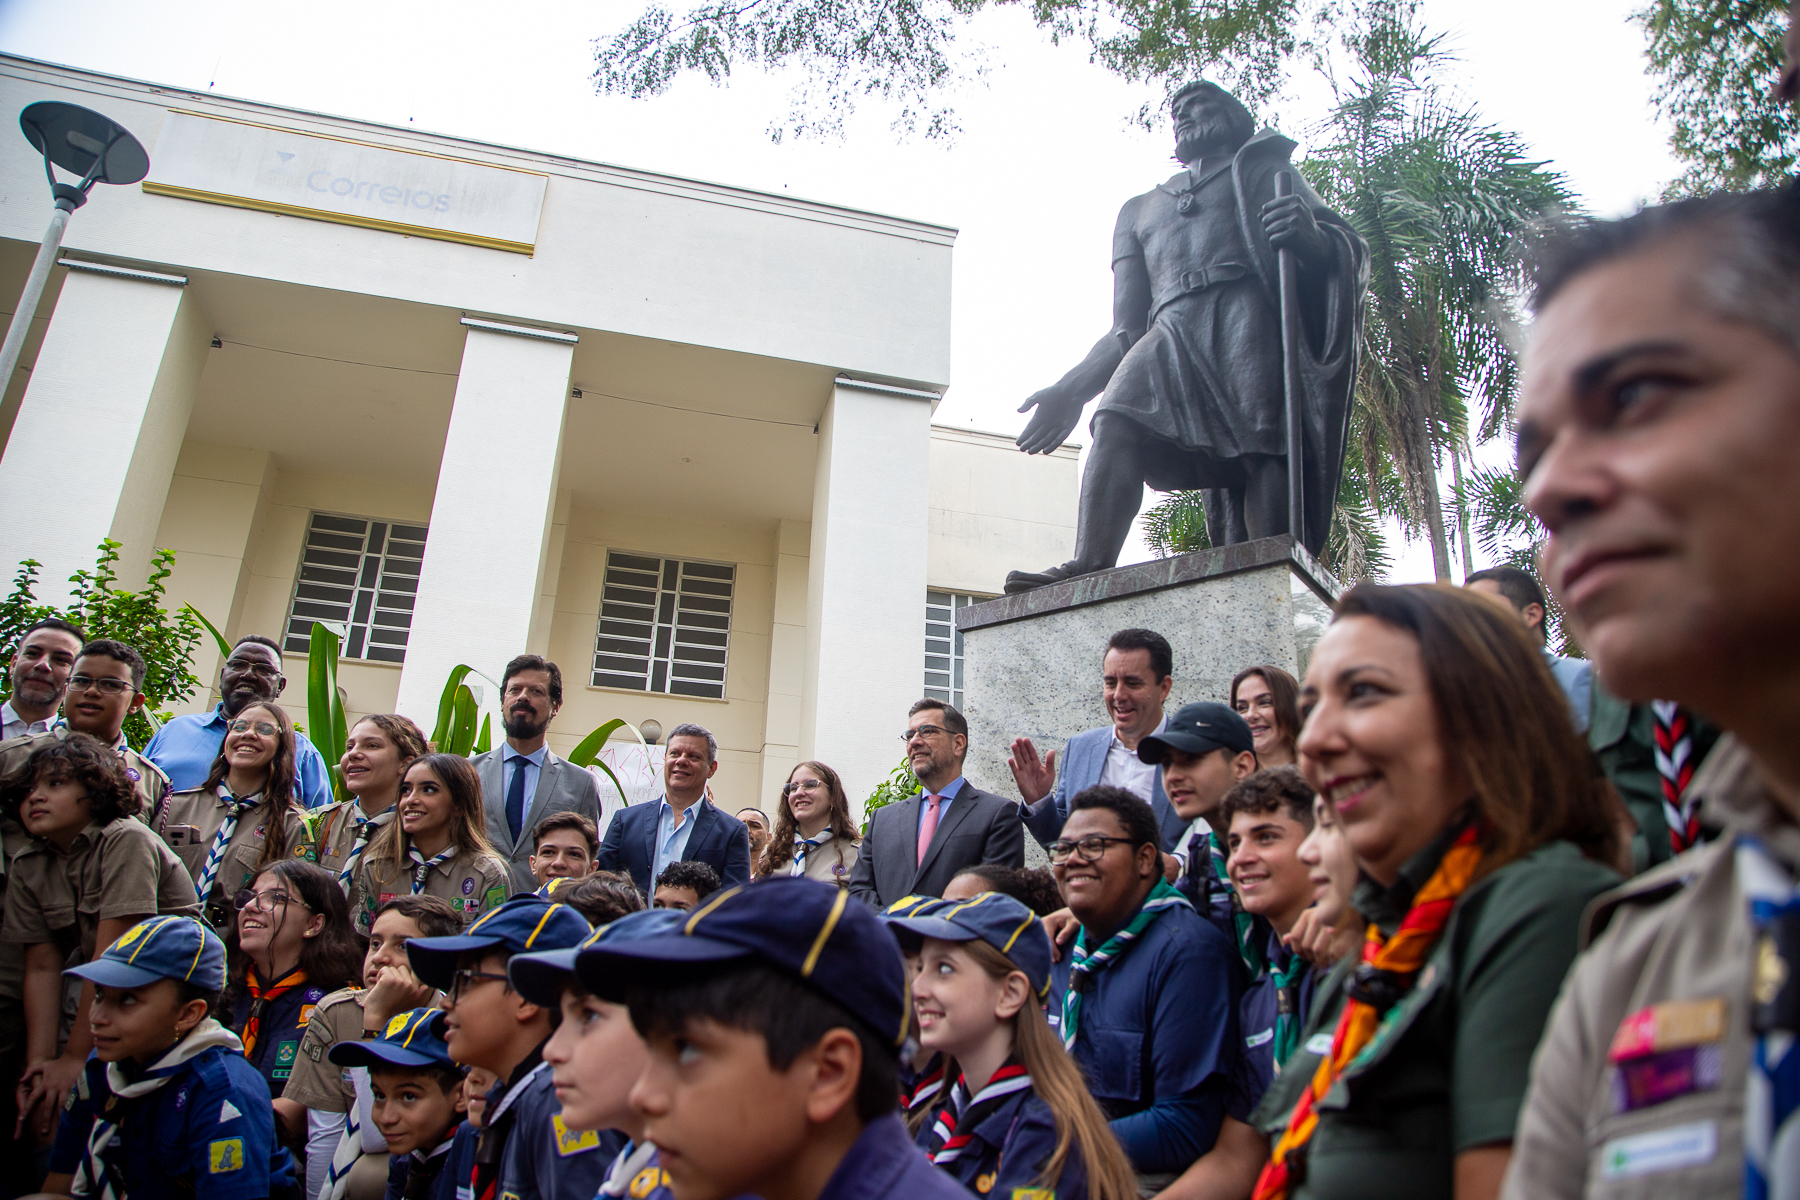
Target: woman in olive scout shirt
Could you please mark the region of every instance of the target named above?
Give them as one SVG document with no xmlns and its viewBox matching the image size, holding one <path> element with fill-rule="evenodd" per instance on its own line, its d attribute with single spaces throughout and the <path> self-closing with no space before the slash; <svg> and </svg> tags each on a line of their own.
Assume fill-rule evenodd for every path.
<svg viewBox="0 0 1800 1200">
<path fill-rule="evenodd" d="M 1619 881 L 1612 868 L 1621 841 L 1615 803 L 1596 781 L 1557 686 L 1517 618 L 1483 597 L 1452 588 L 1361 586 L 1346 595 L 1311 659 L 1302 695 L 1305 723 L 1298 745 L 1307 778 L 1336 813 L 1362 872 L 1354 906 L 1372 925 L 1361 953 L 1340 962 L 1318 995 L 1300 1049 L 1285 1065 L 1255 1122 L 1274 1134 L 1272 1157 L 1256 1187 L 1256 1200 L 1347 1200 L 1354 1197 L 1488 1199 L 1498 1194 L 1535 1047 L 1575 951 L 1578 920 L 1589 899 Z"/>
</svg>

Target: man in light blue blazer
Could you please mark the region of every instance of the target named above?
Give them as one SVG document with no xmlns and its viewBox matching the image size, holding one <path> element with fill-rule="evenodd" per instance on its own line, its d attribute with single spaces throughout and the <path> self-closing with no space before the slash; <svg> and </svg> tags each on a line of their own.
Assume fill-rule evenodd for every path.
<svg viewBox="0 0 1800 1200">
<path fill-rule="evenodd" d="M 1075 734 L 1063 748 L 1059 773 L 1056 750 L 1040 757 L 1030 738 L 1016 738 L 1008 761 L 1022 800 L 1022 820 L 1038 842 L 1046 848 L 1059 837 L 1069 811 L 1069 799 L 1087 787 L 1102 783 L 1127 789 L 1151 804 L 1163 838 L 1163 851 L 1170 854 L 1179 846 L 1188 827 L 1169 802 L 1156 767 L 1139 761 L 1136 750 L 1140 739 L 1160 731 L 1166 722 L 1164 707 L 1172 686 L 1172 648 L 1162 635 L 1146 629 L 1122 629 L 1111 636 L 1103 660 L 1103 698 L 1112 725 Z"/>
</svg>

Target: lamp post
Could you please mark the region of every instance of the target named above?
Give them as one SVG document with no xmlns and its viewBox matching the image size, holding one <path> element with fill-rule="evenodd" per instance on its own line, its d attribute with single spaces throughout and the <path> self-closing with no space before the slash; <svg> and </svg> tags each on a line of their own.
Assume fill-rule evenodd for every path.
<svg viewBox="0 0 1800 1200">
<path fill-rule="evenodd" d="M 68 103 L 45 101 L 27 106 L 20 114 L 20 127 L 27 141 L 42 154 L 53 197 L 54 212 L 0 349 L 0 395 L 11 382 L 28 332 L 58 252 L 70 214 L 85 203 L 94 183 L 128 185 L 142 180 L 148 172 L 149 160 L 143 145 L 125 129 L 100 113 Z M 53 164 L 82 176 L 79 185 L 63 184 L 56 179 Z"/>
</svg>

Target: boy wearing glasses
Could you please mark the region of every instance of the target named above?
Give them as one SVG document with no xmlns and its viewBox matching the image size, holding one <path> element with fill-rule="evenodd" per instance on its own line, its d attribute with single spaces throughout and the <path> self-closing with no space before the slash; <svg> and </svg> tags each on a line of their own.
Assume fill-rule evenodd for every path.
<svg viewBox="0 0 1800 1200">
<path fill-rule="evenodd" d="M 147 668 L 141 653 L 129 644 L 109 639 L 96 639 L 84 644 L 71 671 L 62 705 L 62 715 L 46 733 L 0 742 L 0 775 L 13 769 L 46 739 L 62 739 L 72 732 L 84 733 L 114 749 L 124 766 L 126 774 L 141 795 L 145 814 L 154 812 L 172 788 L 167 775 L 148 758 L 131 749 L 123 735 L 123 724 L 147 701 L 141 690 Z"/>
<path fill-rule="evenodd" d="M 623 1140 L 617 1134 L 572 1131 L 562 1122 L 560 1106 L 542 1052 L 553 1031 L 553 1009 L 527 1001 L 507 980 L 508 962 L 517 954 L 575 948 L 587 939 L 592 929 L 574 909 L 534 895 L 522 895 L 483 915 L 461 936 L 414 939 L 407 944 L 408 960 L 417 979 L 446 993 L 444 1035 L 451 1056 L 458 1064 L 492 1071 L 501 1081 L 488 1093 L 470 1179 L 454 1181 L 460 1194 L 466 1187 L 468 1200 L 556 1200 L 594 1196 Z"/>
</svg>

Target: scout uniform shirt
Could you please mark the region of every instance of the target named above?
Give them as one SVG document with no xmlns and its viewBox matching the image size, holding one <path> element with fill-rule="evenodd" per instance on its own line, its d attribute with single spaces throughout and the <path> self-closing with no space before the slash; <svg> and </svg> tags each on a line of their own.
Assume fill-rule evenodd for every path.
<svg viewBox="0 0 1800 1200">
<path fill-rule="evenodd" d="M 269 1098 L 282 1098 L 299 1054 L 300 1044 L 316 1006 L 329 993 L 327 988 L 304 981 L 282 990 L 279 995 L 265 1002 L 260 1013 L 254 1044 L 250 1042 L 247 1026 L 255 1002 L 249 988 L 247 980 L 236 992 L 229 1016 L 229 1026 L 245 1040 L 245 1057 L 265 1078 Z M 248 966 L 246 972 L 254 972 L 254 966 Z"/>
<path fill-rule="evenodd" d="M 228 927 L 236 917 L 232 898 L 251 885 L 271 835 L 277 839 L 276 858 L 306 853 L 304 816 L 294 805 L 278 815 L 272 812 L 260 792 L 235 800 L 242 808 L 223 851 L 208 895 L 200 897 L 205 921 L 217 931 Z M 232 810 L 234 797 L 222 783 L 210 789 L 204 787 L 171 793 L 152 819 L 153 828 L 177 854 L 198 887 L 218 836 Z"/>
<path fill-rule="evenodd" d="M 1072 1142 L 1059 1175 L 1045 1186 L 1036 1182 L 1057 1147 L 1055 1119 L 1047 1103 L 1037 1096 L 1022 1066 L 1010 1059 L 981 1092 L 964 1104 L 960 1118 L 949 1103 L 921 1126 L 914 1141 L 940 1169 L 976 1195 L 1001 1200 L 1087 1200 L 1087 1178 L 1078 1143 Z"/>
<path fill-rule="evenodd" d="M 506 1142 L 499 1173 L 501 1200 L 558 1200 L 595 1196 L 625 1139 L 619 1131 L 572 1130 L 564 1123 L 548 1064 L 541 1064 L 534 1074 L 520 1085 L 512 1108 L 513 1124 Z M 489 1113 L 496 1111 L 490 1100 Z"/>
<path fill-rule="evenodd" d="M 868 1123 L 838 1165 L 815 1200 L 887 1200 L 892 1197 L 907 1200 L 969 1200 L 970 1193 L 944 1172 L 937 1169 L 916 1149 L 898 1115 L 887 1114 Z M 1040 1196 L 1028 1200 L 1045 1200 Z"/>
<path fill-rule="evenodd" d="M 351 799 L 316 810 L 309 816 L 311 851 L 313 861 L 336 876 L 360 864 L 360 856 L 379 829 L 393 819 L 395 810 L 392 806 L 373 817 L 366 817 L 358 800 Z"/>
<path fill-rule="evenodd" d="M 126 771 L 143 800 L 143 814 L 148 816 L 172 789 L 168 778 L 161 769 L 131 749 L 122 733 L 114 746 L 122 761 Z M 47 733 L 11 739 L 0 743 L 0 775 L 4 775 L 22 764 L 34 749 L 46 739 L 66 740 L 72 730 L 60 721 Z"/>
<path fill-rule="evenodd" d="M 654 1142 L 628 1143 L 617 1154 L 595 1200 L 674 1200 L 674 1195 L 668 1184 L 668 1174 L 660 1167 L 660 1156 Z"/>
<path fill-rule="evenodd" d="M 64 1107 L 48 1165 L 52 1173 L 74 1174 L 83 1164 L 96 1120 L 113 1122 L 118 1130 L 103 1157 L 120 1200 L 250 1200 L 296 1196 L 293 1158 L 275 1137 L 272 1107 L 262 1082 L 242 1055 L 224 1045 L 212 1045 L 180 1065 L 161 1086 L 140 1096 L 114 1096 L 105 1063 L 90 1057 Z M 205 1021 L 189 1037 L 195 1037 L 215 1022 Z"/>
<path fill-rule="evenodd" d="M 457 1190 L 454 1177 L 448 1172 L 456 1137 L 468 1123 L 464 1122 L 454 1128 L 437 1147 L 426 1153 L 415 1150 L 406 1154 L 391 1154 L 383 1200 L 454 1200 Z"/>
<path fill-rule="evenodd" d="M 449 858 L 425 870 L 423 886 L 418 883 L 419 865 L 408 862 L 396 870 L 390 863 L 382 862 L 383 874 L 377 876 L 375 860 L 366 852 L 351 882 L 348 902 L 357 934 L 368 938 L 375 914 L 381 905 L 397 896 L 423 894 L 443 899 L 461 916 L 465 929 L 484 913 L 503 904 L 511 893 L 510 872 L 505 861 L 493 854 L 456 852 Z"/>
<path fill-rule="evenodd" d="M 310 1114 L 343 1116 L 357 1110 L 358 1098 L 351 1069 L 330 1062 L 328 1052 L 340 1042 L 356 1042 L 364 1037 L 364 1008 L 369 992 L 360 988 L 344 988 L 319 999 L 305 1027 L 296 1059 L 281 1096 L 306 1108 Z M 347 1200 L 379 1200 L 386 1186 L 388 1165 L 385 1142 L 371 1121 L 363 1124 L 359 1115 L 362 1155 L 350 1171 Z M 321 1165 L 308 1160 L 308 1176 L 324 1179 L 328 1173 L 331 1154 L 328 1150 Z"/>
</svg>

